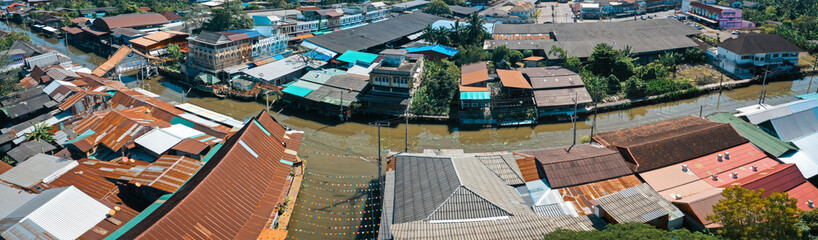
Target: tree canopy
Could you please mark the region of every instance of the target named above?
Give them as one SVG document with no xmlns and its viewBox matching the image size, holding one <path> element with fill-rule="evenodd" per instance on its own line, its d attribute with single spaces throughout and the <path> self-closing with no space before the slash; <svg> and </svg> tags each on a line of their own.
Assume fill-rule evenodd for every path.
<svg viewBox="0 0 818 240">
<path fill-rule="evenodd" d="M 433 61 L 424 61 L 424 80 L 418 89 L 415 94 L 414 100 L 411 105 L 409 111 L 416 114 L 429 115 L 448 115 L 450 109 L 449 105 L 454 96 L 457 91 L 460 77 L 460 69 L 453 63 L 447 60 L 441 60 L 437 62 Z"/>
<path fill-rule="evenodd" d="M 796 225 L 799 220 L 796 216 L 799 212 L 795 198 L 789 198 L 787 193 L 772 193 L 765 197 L 765 189 L 757 191 L 743 188 L 739 186 L 725 188 L 721 195 L 725 197 L 713 206 L 713 214 L 708 215 L 707 218 L 724 226 L 719 232 L 723 236 L 730 239 L 799 239 L 800 232 Z"/>
<path fill-rule="evenodd" d="M 424 11 L 423 12 L 435 15 L 446 15 L 451 14 L 451 11 L 448 5 L 443 1 L 439 0 L 435 0 L 428 4 L 426 8 L 422 10 Z"/>
<path fill-rule="evenodd" d="M 249 29 L 253 27 L 254 21 L 241 9 L 241 2 L 237 1 L 233 1 L 224 3 L 222 8 L 212 10 L 211 19 L 203 25 L 203 29 L 207 31 L 215 32 L 231 30 Z"/>
</svg>

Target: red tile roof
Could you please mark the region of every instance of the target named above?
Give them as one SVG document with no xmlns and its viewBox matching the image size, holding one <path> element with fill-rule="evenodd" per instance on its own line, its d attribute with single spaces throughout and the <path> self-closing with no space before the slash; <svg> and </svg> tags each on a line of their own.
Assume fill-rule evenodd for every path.
<svg viewBox="0 0 818 240">
<path fill-rule="evenodd" d="M 745 188 L 754 190 L 765 189 L 765 197 L 772 193 L 778 193 L 785 192 L 801 184 L 806 181 L 798 168 L 795 164 L 781 164 L 776 166 L 756 173 L 748 177 L 732 183 L 728 186 L 739 185 Z"/>
<path fill-rule="evenodd" d="M 172 21 L 177 20 L 181 20 L 182 18 L 182 17 L 172 12 L 168 11 L 161 13 L 167 20 Z"/>
<path fill-rule="evenodd" d="M 631 128 L 597 134 L 594 138 L 599 143 L 620 151 L 635 172 L 643 172 L 663 167 L 719 151 L 748 142 L 745 138 L 741 137 L 729 124 L 714 122 L 690 115 L 689 116 Z"/>
<path fill-rule="evenodd" d="M 778 161 L 768 158 L 763 158 L 763 159 L 747 164 L 743 166 L 728 170 L 718 175 L 716 181 L 711 177 L 701 178 L 715 187 L 725 187 L 732 186 L 734 182 L 742 181 L 746 178 L 749 178 L 753 176 L 759 171 L 763 171 L 770 168 L 775 168 L 780 166 L 780 163 Z M 733 172 L 738 173 L 738 177 L 733 177 L 732 174 Z M 757 166 L 757 171 L 753 171 L 752 166 Z"/>
<path fill-rule="evenodd" d="M 797 199 L 797 207 L 802 210 L 808 211 L 813 209 L 815 205 L 815 202 L 811 208 L 807 201 L 811 200 L 818 203 L 818 189 L 811 182 L 805 182 L 788 191 L 787 192 L 789 197 Z"/>
<path fill-rule="evenodd" d="M 713 214 L 713 206 L 719 202 L 720 200 L 725 198 L 721 194 L 723 190 L 722 188 L 716 188 L 688 197 L 684 197 L 681 199 L 672 201 L 674 204 L 687 215 L 696 219 L 705 226 L 714 227 L 713 222 L 705 218 L 709 214 Z"/>
<path fill-rule="evenodd" d="M 127 239 L 201 239 L 205 238 L 220 239 L 256 239 L 267 224 L 268 220 L 276 214 L 276 207 L 283 201 L 282 194 L 289 186 L 285 185 L 292 167 L 279 161 L 284 155 L 285 148 L 280 140 L 284 138 L 284 129 L 265 111 L 255 118 L 260 124 L 247 124 L 227 141 L 209 161 L 181 188 L 161 206 L 121 237 Z"/>
</svg>

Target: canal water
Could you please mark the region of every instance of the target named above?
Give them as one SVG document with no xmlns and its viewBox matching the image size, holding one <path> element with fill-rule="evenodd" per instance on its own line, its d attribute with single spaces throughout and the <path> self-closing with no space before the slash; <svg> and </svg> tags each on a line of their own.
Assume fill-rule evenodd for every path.
<svg viewBox="0 0 818 240">
<path fill-rule="evenodd" d="M 289 202 L 297 205 L 290 221 L 288 239 L 368 239 L 373 237 L 377 228 L 379 201 L 370 190 L 377 187 L 378 163 L 377 159 L 378 129 L 364 122 L 340 122 L 333 118 L 322 117 L 312 113 L 286 109 L 272 109 L 274 116 L 285 125 L 305 132 L 299 155 L 306 164 L 307 170 L 298 199 Z M 390 126 L 381 128 L 381 143 L 384 150 L 403 151 L 406 141 L 410 151 L 417 152 L 430 148 L 461 148 L 469 152 L 477 152 L 545 148 L 570 145 L 574 139 L 573 125 L 569 122 L 549 122 L 531 126 L 482 129 L 460 129 L 457 125 L 443 124 L 413 124 L 405 125 L 397 118 Z M 712 93 L 694 98 L 604 113 L 597 115 L 597 127 L 599 132 L 611 131 L 689 115 L 707 115 L 718 111 L 731 112 L 740 107 L 756 104 L 761 90 L 760 84 L 721 93 Z M 122 81 L 132 87 L 140 87 L 157 94 L 169 101 L 191 103 L 241 120 L 254 115 L 265 108 L 264 101 L 243 101 L 216 98 L 190 89 L 162 76 L 139 82 L 133 77 L 123 77 Z M 808 89 L 811 76 L 800 80 L 769 83 L 765 88 L 767 92 L 766 103 L 775 104 L 796 100 L 795 95 L 818 91 L 818 80 Z M 60 50 L 80 64 L 92 69 L 106 59 L 62 44 L 58 39 L 46 38 L 30 33 L 34 43 L 48 46 Z M 590 134 L 593 116 L 578 120 L 576 134 L 577 138 Z M 5 23 L 0 23 L 0 29 L 10 29 Z M 23 30 L 20 25 L 10 24 L 16 30 Z"/>
<path fill-rule="evenodd" d="M 92 53 L 87 53 L 70 45 L 66 46 L 62 39 L 49 37 L 36 33 L 32 32 L 30 27 L 19 24 L 9 21 L 0 21 L 0 29 L 13 32 L 17 32 L 24 31 L 32 39 L 32 43 L 36 45 L 48 46 L 70 57 L 72 61 L 92 70 L 102 63 L 106 61 L 108 57 L 102 57 Z"/>
</svg>

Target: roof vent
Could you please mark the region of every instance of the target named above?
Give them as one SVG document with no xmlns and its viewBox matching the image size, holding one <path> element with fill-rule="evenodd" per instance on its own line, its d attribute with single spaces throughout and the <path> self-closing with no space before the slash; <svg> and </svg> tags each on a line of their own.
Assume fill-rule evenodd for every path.
<svg viewBox="0 0 818 240">
<path fill-rule="evenodd" d="M 722 154 L 718 154 L 717 156 L 717 160 L 720 162 L 724 161 L 722 160 L 724 159 Z"/>
<path fill-rule="evenodd" d="M 727 161 L 728 160 L 730 159 L 730 153 L 728 152 L 724 152 L 724 157 Z"/>
<path fill-rule="evenodd" d="M 682 164 L 682 171 L 687 172 L 688 170 L 688 165 L 686 164 Z"/>
<path fill-rule="evenodd" d="M 683 195 L 682 197 L 682 194 L 675 194 L 675 196 L 674 196 L 676 200 L 682 199 Z"/>
<path fill-rule="evenodd" d="M 752 170 L 754 171 L 758 171 L 758 166 L 756 165 L 752 165 Z"/>
<path fill-rule="evenodd" d="M 809 207 L 810 208 L 814 208 L 814 204 L 813 200 L 809 200 L 808 199 L 807 204 Z"/>
<path fill-rule="evenodd" d="M 735 179 L 739 178 L 738 177 L 738 172 L 732 172 L 732 177 Z"/>
<path fill-rule="evenodd" d="M 719 180 L 718 179 L 718 175 L 716 174 L 711 174 L 712 179 L 715 181 Z"/>
</svg>

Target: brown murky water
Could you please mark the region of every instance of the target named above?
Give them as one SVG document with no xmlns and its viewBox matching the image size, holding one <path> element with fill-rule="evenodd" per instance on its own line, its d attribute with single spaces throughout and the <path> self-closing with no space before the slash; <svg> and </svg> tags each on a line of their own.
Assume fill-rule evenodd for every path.
<svg viewBox="0 0 818 240">
<path fill-rule="evenodd" d="M 305 132 L 302 148 L 299 154 L 306 163 L 308 170 L 298 199 L 293 201 L 296 205 L 290 224 L 288 239 L 371 239 L 377 229 L 378 201 L 368 189 L 376 186 L 370 185 L 378 174 L 377 148 L 377 128 L 362 122 L 340 122 L 313 114 L 288 110 L 274 109 L 276 118 L 288 126 Z M 466 130 L 449 124 L 408 124 L 408 144 L 410 151 L 416 152 L 428 148 L 462 148 L 469 152 L 476 152 L 543 148 L 570 145 L 573 140 L 572 123 L 553 122 L 524 127 Z M 599 114 L 597 118 L 598 132 L 611 131 L 679 117 L 692 114 L 698 115 L 701 109 L 704 116 L 717 111 L 730 112 L 737 108 L 756 103 L 762 86 L 753 86 L 726 91 L 722 94 L 714 93 L 695 98 Z M 174 102 L 188 102 L 241 120 L 254 115 L 266 107 L 264 102 L 242 101 L 217 98 L 191 90 L 186 99 L 182 94 L 188 90 L 171 80 L 160 77 L 139 83 L 131 77 L 126 77 L 122 80 L 134 87 L 141 87 Z M 818 89 L 818 81 L 808 90 L 810 77 L 801 80 L 778 82 L 767 85 L 768 95 L 765 103 L 778 104 L 794 100 L 794 96 Z M 50 46 L 70 56 L 74 61 L 92 69 L 106 59 L 62 44 L 58 39 L 41 37 L 31 33 L 34 43 Z M 403 151 L 407 126 L 399 121 L 381 129 L 383 150 Z M 577 122 L 577 137 L 589 135 L 592 123 L 592 116 Z M 8 29 L 5 24 L 0 23 L 0 28 Z M 16 29 L 21 26 L 12 24 Z"/>
</svg>

